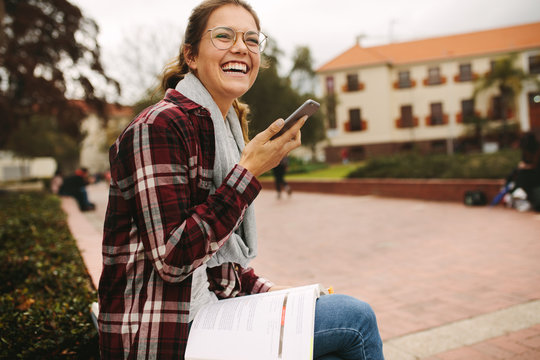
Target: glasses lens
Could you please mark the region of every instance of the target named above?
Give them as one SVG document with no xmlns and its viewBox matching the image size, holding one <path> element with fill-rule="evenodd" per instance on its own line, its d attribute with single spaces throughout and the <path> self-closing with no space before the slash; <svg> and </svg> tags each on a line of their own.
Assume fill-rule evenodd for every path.
<svg viewBox="0 0 540 360">
<path fill-rule="evenodd" d="M 232 29 L 225 27 L 217 27 L 211 30 L 211 39 L 214 46 L 219 49 L 224 50 L 228 49 L 234 44 L 235 40 L 235 33 Z"/>
<path fill-rule="evenodd" d="M 228 27 L 217 27 L 209 30 L 211 34 L 211 40 L 214 46 L 218 49 L 222 50 L 226 50 L 232 47 L 236 40 L 236 32 L 232 29 Z M 250 51 L 254 53 L 258 53 L 263 51 L 266 45 L 266 41 L 267 37 L 262 33 L 255 31 L 248 31 L 243 34 L 243 40 L 246 46 Z"/>
<path fill-rule="evenodd" d="M 248 31 L 244 33 L 244 41 L 249 50 L 257 54 L 260 50 L 261 38 L 261 33 L 254 31 Z"/>
</svg>

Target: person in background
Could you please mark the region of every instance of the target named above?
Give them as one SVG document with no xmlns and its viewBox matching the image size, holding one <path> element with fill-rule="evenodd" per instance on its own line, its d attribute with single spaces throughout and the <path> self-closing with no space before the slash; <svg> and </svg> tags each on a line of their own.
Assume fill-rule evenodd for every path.
<svg viewBox="0 0 540 360">
<path fill-rule="evenodd" d="M 60 191 L 60 189 L 63 183 L 63 178 L 61 170 L 57 170 L 54 176 L 51 180 L 50 187 L 51 192 L 56 195 L 58 195 Z"/>
<path fill-rule="evenodd" d="M 282 190 L 285 190 L 289 196 L 292 194 L 292 190 L 289 184 L 286 182 L 285 177 L 288 167 L 288 158 L 286 155 L 280 162 L 277 166 L 272 169 L 272 172 L 274 177 L 277 194 L 277 198 L 280 199 Z"/>
<path fill-rule="evenodd" d="M 346 148 L 342 148 L 340 156 L 341 154 L 342 164 L 344 164 L 345 165 L 349 163 L 349 150 Z"/>
<path fill-rule="evenodd" d="M 71 196 L 75 198 L 81 211 L 88 211 L 95 210 L 95 205 L 89 201 L 88 196 L 86 189 L 87 185 L 93 182 L 93 178 L 90 176 L 87 168 L 80 168 L 75 171 L 74 175 L 69 176 L 63 179 L 63 182 L 59 190 L 59 194 L 65 196 Z"/>
<path fill-rule="evenodd" d="M 512 193 L 515 197 L 517 190 L 522 188 L 521 193 L 526 195 L 526 199 L 521 199 L 527 201 L 529 205 L 527 208 L 531 208 L 536 211 L 540 211 L 540 145 L 534 133 L 528 132 L 521 137 L 519 145 L 521 152 L 521 161 L 519 162 L 517 167 L 507 179 L 507 183 L 512 182 L 514 183 Z"/>
<path fill-rule="evenodd" d="M 254 210 L 251 205 L 261 189 L 258 176 L 272 169 L 292 150 L 301 145 L 300 127 L 306 122 L 306 116 L 277 139 L 270 140 L 283 127 L 284 119 L 278 119 L 250 141 L 247 137 L 247 107 L 238 100 L 254 83 L 259 70 L 266 37 L 261 31 L 258 17 L 249 4 L 241 0 L 206 0 L 196 7 L 190 16 L 178 57 L 165 71 L 162 83 L 165 94 L 163 100 L 140 112 L 118 138 L 109 151 L 111 180 L 103 241 L 103 269 L 99 285 L 99 310 L 98 323 L 101 359 L 183 359 L 191 321 L 202 306 L 226 298 L 283 289 L 258 275 L 248 265 L 258 252 Z M 351 297 L 333 294 L 321 297 L 316 303 L 314 357 L 318 359 L 382 359 L 382 345 L 374 313 L 369 305 Z"/>
</svg>

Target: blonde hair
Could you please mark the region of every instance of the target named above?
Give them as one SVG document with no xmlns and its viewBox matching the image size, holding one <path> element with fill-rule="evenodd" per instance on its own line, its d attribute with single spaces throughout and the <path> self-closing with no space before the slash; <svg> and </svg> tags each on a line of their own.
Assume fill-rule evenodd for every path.
<svg viewBox="0 0 540 360">
<path fill-rule="evenodd" d="M 186 52 L 191 56 L 196 56 L 198 52 L 200 40 L 206 30 L 206 26 L 209 18 L 214 11 L 223 6 L 228 5 L 234 5 L 242 7 L 252 15 L 256 24 L 258 30 L 260 31 L 260 22 L 258 16 L 249 4 L 242 0 L 206 0 L 194 8 L 189 19 L 182 44 L 178 56 L 166 65 L 162 76 L 161 87 L 164 92 L 170 88 L 175 88 L 178 82 L 183 79 L 186 74 L 191 71 L 186 61 L 184 53 Z M 233 102 L 233 106 L 240 120 L 243 136 L 246 143 L 249 141 L 248 132 L 248 121 L 247 116 L 249 113 L 249 108 L 247 104 L 241 103 L 237 98 Z"/>
</svg>

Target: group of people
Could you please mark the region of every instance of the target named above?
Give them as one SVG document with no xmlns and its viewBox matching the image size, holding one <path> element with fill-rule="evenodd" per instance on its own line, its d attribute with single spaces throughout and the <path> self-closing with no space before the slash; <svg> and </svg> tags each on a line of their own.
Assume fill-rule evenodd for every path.
<svg viewBox="0 0 540 360">
<path fill-rule="evenodd" d="M 162 81 L 164 99 L 139 113 L 117 139 L 109 151 L 111 178 L 103 241 L 103 269 L 99 284 L 99 340 L 102 359 L 183 359 L 191 323 L 202 306 L 222 299 L 284 289 L 288 284 L 277 285 L 255 274 L 249 263 L 257 254 L 257 236 L 253 203 L 262 188 L 257 177 L 276 167 L 289 152 L 301 145 L 301 128 L 306 120 L 306 116 L 279 137 L 271 139 L 283 127 L 284 119 L 278 119 L 252 139 L 248 139 L 247 118 L 249 108 L 238 99 L 252 87 L 261 66 L 261 56 L 267 37 L 262 33 L 258 16 L 249 4 L 242 0 L 204 0 L 191 12 L 178 56 L 165 70 Z M 374 312 L 368 304 L 347 295 L 333 294 L 320 297 L 316 304 L 313 359 L 383 359 L 382 344 Z"/>
</svg>

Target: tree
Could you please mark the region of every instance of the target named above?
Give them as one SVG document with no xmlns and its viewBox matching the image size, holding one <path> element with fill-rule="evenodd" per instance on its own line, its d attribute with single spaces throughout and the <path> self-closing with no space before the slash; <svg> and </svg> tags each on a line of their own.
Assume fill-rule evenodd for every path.
<svg viewBox="0 0 540 360">
<path fill-rule="evenodd" d="M 177 57 L 181 45 L 180 28 L 171 24 L 159 24 L 132 28 L 129 33 L 125 34 L 120 44 L 116 50 L 111 60 L 115 65 L 111 73 L 118 79 L 122 86 L 122 95 L 121 102 L 130 105 L 134 105 L 153 96 L 160 100 L 159 94 L 155 90 L 160 86 L 161 76 L 166 64 Z M 106 63 L 110 62 L 108 57 Z"/>
<path fill-rule="evenodd" d="M 62 164 L 63 168 L 75 168 L 78 164 L 79 145 L 75 138 L 64 132 L 59 131 L 56 119 L 52 116 L 46 116 L 34 115 L 28 120 L 21 124 L 16 131 L 11 134 L 8 144 L 9 149 L 16 153 L 29 157 L 51 156 L 55 158 L 59 164 Z"/>
<path fill-rule="evenodd" d="M 517 57 L 514 53 L 513 55 L 502 58 L 494 62 L 493 67 L 487 74 L 477 80 L 473 96 L 476 101 L 479 94 L 495 87 L 498 89 L 500 98 L 500 110 L 503 127 L 503 146 L 507 145 L 507 123 L 510 111 L 515 110 L 516 97 L 520 94 L 524 82 L 529 81 L 534 81 L 540 87 L 537 77 L 528 73 L 524 72 L 522 68 L 515 66 Z M 485 119 L 474 117 L 470 119 L 475 126 L 477 132 L 482 132 L 482 128 L 486 122 Z"/>
<path fill-rule="evenodd" d="M 321 99 L 317 99 L 315 95 L 316 78 L 316 74 L 313 68 L 313 60 L 309 47 L 304 46 L 297 47 L 293 56 L 293 66 L 289 74 L 290 78 L 294 79 L 297 91 L 302 94 L 302 98 L 312 98 L 321 102 Z M 325 139 L 325 134 L 324 117 L 321 110 L 312 115 L 302 130 L 302 142 L 311 149 L 313 157 L 315 157 L 317 143 Z"/>
<path fill-rule="evenodd" d="M 312 67 L 314 62 L 309 47 L 305 46 L 297 46 L 292 58 L 293 62 L 293 65 L 289 73 L 293 85 L 299 93 L 313 93 L 315 88 L 316 80 L 316 74 Z"/>
<path fill-rule="evenodd" d="M 279 118 L 285 118 L 307 99 L 312 98 L 319 101 L 313 93 L 315 71 L 313 71 L 311 54 L 308 47 L 299 48 L 293 60 L 293 67 L 288 77 L 281 77 L 278 72 L 279 64 L 279 57 L 283 54 L 274 42 L 270 42 L 264 54 L 263 63 L 267 65 L 261 69 L 257 80 L 249 91 L 243 96 L 243 100 L 250 106 L 251 111 L 250 134 L 252 136 L 264 130 L 274 121 Z M 302 144 L 309 146 L 314 154 L 316 144 L 325 137 L 323 118 L 323 113 L 319 110 L 316 114 L 312 115 L 302 129 Z M 296 88 L 291 85 L 291 77 L 298 80 Z M 305 89 L 302 93 L 300 89 Z"/>
<path fill-rule="evenodd" d="M 79 144 L 83 136 L 80 129 L 80 123 L 85 116 L 84 109 L 70 98 L 80 98 L 89 107 L 105 117 L 106 97 L 120 92 L 119 84 L 113 79 L 106 75 L 100 60 L 100 48 L 96 40 L 98 28 L 94 21 L 83 16 L 80 9 L 66 0 L 0 0 L 0 19 L 2 28 L 0 40 L 0 118 L 0 149 L 12 148 L 22 155 L 35 155 L 39 150 L 32 146 L 26 147 L 10 139 L 14 134 L 20 136 L 33 131 L 32 125 L 40 121 L 54 122 L 52 128 L 71 139 L 70 141 Z M 50 145 L 43 145 L 44 153 L 52 152 Z"/>
<path fill-rule="evenodd" d="M 292 88 L 288 79 L 280 77 L 278 71 L 278 58 L 281 53 L 275 43 L 269 42 L 268 46 L 263 55 L 263 64 L 267 64 L 260 71 L 257 79 L 251 88 L 241 99 L 250 106 L 250 135 L 251 137 L 264 130 L 274 121 L 279 118 L 284 118 L 298 107 L 302 102 L 301 98 L 296 91 Z"/>
</svg>

